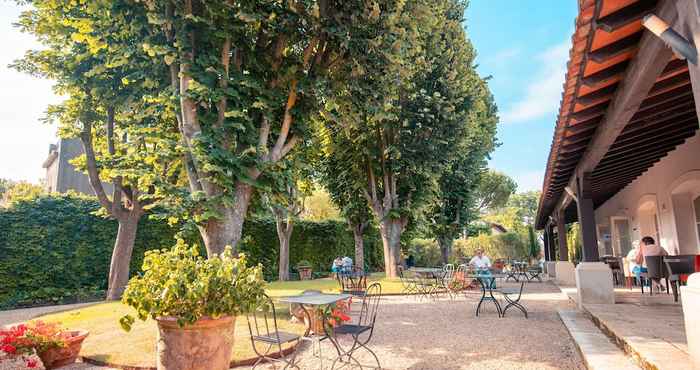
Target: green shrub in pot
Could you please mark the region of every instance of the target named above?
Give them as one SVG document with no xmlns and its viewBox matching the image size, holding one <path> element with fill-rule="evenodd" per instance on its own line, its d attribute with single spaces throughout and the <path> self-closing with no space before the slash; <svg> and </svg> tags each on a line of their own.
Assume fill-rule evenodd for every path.
<svg viewBox="0 0 700 370">
<path fill-rule="evenodd" d="M 265 283 L 262 277 L 262 266 L 248 267 L 244 255 L 234 258 L 229 247 L 220 255 L 208 259 L 201 256 L 197 247 L 189 247 L 181 240 L 171 249 L 146 252 L 141 273 L 130 280 L 122 298 L 123 303 L 135 308 L 137 317 L 143 321 L 150 317 L 158 322 L 158 342 L 157 368 L 170 370 L 187 369 L 228 369 L 234 337 L 235 317 L 257 308 L 264 294 Z M 120 318 L 120 325 L 128 331 L 135 320 L 130 314 Z M 197 359 L 185 354 L 198 353 Z"/>
</svg>

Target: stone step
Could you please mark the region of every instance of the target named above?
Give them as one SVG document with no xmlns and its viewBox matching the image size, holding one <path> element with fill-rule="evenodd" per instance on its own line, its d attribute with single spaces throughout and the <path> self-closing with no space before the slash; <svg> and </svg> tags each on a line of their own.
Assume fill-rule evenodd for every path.
<svg viewBox="0 0 700 370">
<path fill-rule="evenodd" d="M 584 313 L 574 310 L 557 310 L 561 319 L 575 343 L 588 369 L 593 370 L 605 370 L 609 369 L 622 370 L 638 370 L 641 368 L 607 337 Z"/>
</svg>

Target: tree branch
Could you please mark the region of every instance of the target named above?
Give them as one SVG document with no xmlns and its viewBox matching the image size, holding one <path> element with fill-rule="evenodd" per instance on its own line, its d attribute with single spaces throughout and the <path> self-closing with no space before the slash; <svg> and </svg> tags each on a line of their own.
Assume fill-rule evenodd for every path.
<svg viewBox="0 0 700 370">
<path fill-rule="evenodd" d="M 118 215 L 112 213 L 113 210 L 112 203 L 108 198 L 105 192 L 99 177 L 99 172 L 97 168 L 96 160 L 92 140 L 92 126 L 90 120 L 86 120 L 82 122 L 83 124 L 83 128 L 81 134 L 81 138 L 86 156 L 86 164 L 89 181 L 100 203 L 107 211 L 111 215 L 116 218 Z"/>
<path fill-rule="evenodd" d="M 292 80 L 285 109 L 284 116 L 280 133 L 274 146 L 272 152 L 272 158 L 281 158 L 280 152 L 285 144 L 289 132 L 293 121 L 293 117 L 291 111 L 296 104 L 297 96 L 297 80 Z"/>
</svg>

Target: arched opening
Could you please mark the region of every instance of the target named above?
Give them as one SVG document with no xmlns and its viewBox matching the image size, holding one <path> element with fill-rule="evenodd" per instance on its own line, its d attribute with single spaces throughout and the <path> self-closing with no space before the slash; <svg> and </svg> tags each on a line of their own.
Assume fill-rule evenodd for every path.
<svg viewBox="0 0 700 370">
<path fill-rule="evenodd" d="M 637 209 L 637 220 L 640 239 L 646 236 L 652 236 L 656 242 L 660 243 L 659 223 L 658 221 L 656 196 L 651 193 L 640 198 Z"/>
<path fill-rule="evenodd" d="M 678 252 L 681 254 L 694 254 L 698 253 L 700 244 L 700 171 L 694 170 L 686 173 L 675 180 L 671 186 L 671 197 L 673 208 L 673 213 L 677 236 L 678 244 Z"/>
</svg>

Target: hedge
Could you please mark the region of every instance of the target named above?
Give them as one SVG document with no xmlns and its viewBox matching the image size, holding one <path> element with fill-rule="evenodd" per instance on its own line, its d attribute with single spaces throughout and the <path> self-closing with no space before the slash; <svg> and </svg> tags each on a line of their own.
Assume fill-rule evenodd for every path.
<svg viewBox="0 0 700 370">
<path fill-rule="evenodd" d="M 101 297 L 107 286 L 107 278 L 112 249 L 117 229 L 117 222 L 92 214 L 100 207 L 93 198 L 70 195 L 52 195 L 17 202 L 9 209 L 0 209 L 0 308 L 67 302 L 83 299 Z M 336 221 L 315 222 L 299 221 L 295 225 L 290 246 L 290 265 L 294 266 L 298 261 L 305 260 L 311 262 L 315 270 L 329 270 L 332 260 L 339 255 L 354 256 L 354 244 L 351 232 L 344 223 Z M 248 255 L 252 263 L 262 263 L 266 279 L 275 279 L 277 275 L 278 245 L 274 220 L 252 219 L 245 222 L 241 250 Z M 178 230 L 167 225 L 164 221 L 143 217 L 140 223 L 131 263 L 131 274 L 139 272 L 145 250 L 171 247 Z M 365 252 L 368 268 L 373 269 L 382 265 L 381 241 L 376 230 L 370 230 L 365 237 Z M 191 242 L 201 243 L 197 234 L 186 238 Z"/>
</svg>

